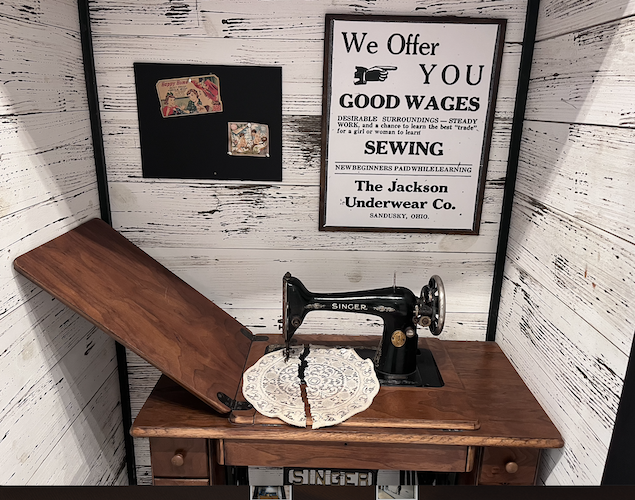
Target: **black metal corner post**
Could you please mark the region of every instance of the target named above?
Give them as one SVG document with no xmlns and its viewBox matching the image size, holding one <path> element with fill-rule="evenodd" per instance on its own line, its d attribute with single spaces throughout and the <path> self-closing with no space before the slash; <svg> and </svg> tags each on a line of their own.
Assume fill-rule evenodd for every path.
<svg viewBox="0 0 635 500">
<path fill-rule="evenodd" d="M 540 0 L 528 0 L 519 73 L 507 166 L 507 172 L 503 197 L 502 210 L 499 232 L 488 321 L 486 336 L 486 340 L 491 341 L 495 340 L 503 281 L 506 256 L 515 189 L 524 120 L 536 34 Z"/>
<path fill-rule="evenodd" d="M 635 485 L 635 477 L 633 473 L 635 466 L 635 460 L 633 452 L 635 448 L 635 395 L 635 338 L 632 345 L 617 413 L 601 483 L 603 485 Z"/>
<path fill-rule="evenodd" d="M 110 225 L 112 225 L 106 170 L 106 165 L 97 88 L 90 21 L 89 0 L 78 0 L 78 5 L 82 51 L 93 146 L 96 171 L 101 218 Z M 126 461 L 129 484 L 136 485 L 137 481 L 133 439 L 129 431 L 132 424 L 130 396 L 125 347 L 116 342 L 116 353 L 118 369 L 122 415 L 124 430 L 124 440 L 126 455 Z"/>
</svg>

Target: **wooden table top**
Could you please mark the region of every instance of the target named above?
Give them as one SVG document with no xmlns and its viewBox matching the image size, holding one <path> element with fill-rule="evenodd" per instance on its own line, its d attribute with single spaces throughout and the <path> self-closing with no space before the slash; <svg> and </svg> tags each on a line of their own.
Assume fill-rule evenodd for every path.
<svg viewBox="0 0 635 500">
<path fill-rule="evenodd" d="M 17 270 L 167 375 L 162 378 L 136 419 L 132 432 L 137 437 L 181 437 L 291 441 L 339 441 L 387 443 L 428 443 L 483 446 L 560 447 L 563 443 L 559 433 L 496 344 L 485 342 L 454 342 L 426 339 L 421 341 L 433 351 L 446 385 L 441 388 L 382 388 L 370 408 L 340 425 L 317 430 L 297 428 L 266 419 L 255 412 L 233 412 L 231 422 L 227 414 L 230 409 L 219 397 L 220 392 L 233 399 L 241 399 L 241 379 L 244 369 L 261 356 L 265 344 L 237 321 L 102 221 L 94 219 L 17 258 L 13 263 Z M 372 345 L 377 343 L 377 338 L 295 335 L 296 342 Z M 280 334 L 267 338 L 268 343 L 283 343 Z"/>
<path fill-rule="evenodd" d="M 165 376 L 161 378 L 133 424 L 132 435 L 136 437 L 165 437 L 286 441 L 305 441 L 399 443 L 480 446 L 504 446 L 542 448 L 555 448 L 563 446 L 561 435 L 540 406 L 495 342 L 467 342 L 424 339 L 430 344 L 441 343 L 448 354 L 465 389 L 465 407 L 476 413 L 481 427 L 474 430 L 419 429 L 394 427 L 341 425 L 314 430 L 294 427 L 285 424 L 271 425 L 254 424 L 250 425 L 231 423 L 227 416 L 218 413 Z M 439 400 L 443 400 L 444 388 L 421 388 L 422 393 L 436 392 Z M 317 343 L 316 336 L 296 335 L 297 341 Z M 357 337 L 348 337 L 350 344 L 360 344 Z M 278 344 L 277 336 L 270 336 L 269 342 Z M 404 391 L 410 398 L 412 391 Z M 451 404 L 458 404 L 455 398 Z"/>
</svg>

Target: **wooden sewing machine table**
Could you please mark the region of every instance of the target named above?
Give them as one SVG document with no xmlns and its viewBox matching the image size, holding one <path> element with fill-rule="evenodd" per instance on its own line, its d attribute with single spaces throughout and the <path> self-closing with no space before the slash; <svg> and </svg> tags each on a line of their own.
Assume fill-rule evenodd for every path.
<svg viewBox="0 0 635 500">
<path fill-rule="evenodd" d="M 241 379 L 245 369 L 254 364 L 265 352 L 266 345 L 283 343 L 280 335 L 254 335 L 239 322 L 102 221 L 95 218 L 15 259 L 15 269 L 132 351 L 148 361 L 164 374 L 131 427 L 133 436 L 150 438 L 154 484 L 218 484 L 224 476 L 217 465 L 366 469 L 390 469 L 463 473 L 462 482 L 533 484 L 541 449 L 563 446 L 562 438 L 496 343 L 420 339 L 420 348 L 428 348 L 433 354 L 445 385 L 438 388 L 382 387 L 369 408 L 338 425 L 317 430 L 292 427 L 235 405 L 243 400 Z M 297 343 L 376 347 L 378 338 L 325 335 L 309 337 L 296 334 L 293 340 Z"/>
<path fill-rule="evenodd" d="M 562 447 L 561 436 L 495 342 L 465 342 L 422 339 L 420 343 L 433 351 L 448 387 L 424 389 L 382 388 L 370 409 L 362 413 L 357 421 L 315 430 L 295 427 L 282 423 L 266 424 L 267 419 L 251 409 L 251 426 L 243 416 L 240 424 L 230 422 L 235 419 L 218 413 L 167 377 L 162 376 L 135 421 L 131 431 L 133 436 L 150 438 L 153 478 L 156 485 L 176 484 L 180 485 L 223 484 L 222 465 L 321 468 L 336 469 L 389 469 L 448 472 L 461 472 L 460 482 L 470 484 L 503 484 L 526 485 L 534 484 L 541 449 Z M 406 403 L 416 410 L 423 405 L 441 420 L 453 412 L 477 417 L 477 430 L 449 430 L 441 428 L 417 428 L 407 419 L 400 424 L 393 422 L 395 400 L 381 396 L 385 394 L 406 394 Z M 327 345 L 376 346 L 377 337 L 309 336 L 297 334 L 297 342 Z M 283 342 L 281 337 L 269 336 L 268 342 L 254 342 L 247 364 L 251 365 L 262 355 L 267 344 Z M 454 398 L 448 391 L 456 391 L 458 384 L 463 384 L 465 398 Z M 364 415 L 372 410 L 375 420 L 364 419 Z M 444 396 L 452 399 L 453 408 L 448 409 Z M 382 412 L 391 424 L 382 426 Z M 458 376 L 458 381 L 448 369 L 448 362 Z"/>
</svg>

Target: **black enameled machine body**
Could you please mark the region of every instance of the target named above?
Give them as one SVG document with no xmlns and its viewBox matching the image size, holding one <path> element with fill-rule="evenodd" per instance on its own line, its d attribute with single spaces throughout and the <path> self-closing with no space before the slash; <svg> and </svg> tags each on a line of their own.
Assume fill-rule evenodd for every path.
<svg viewBox="0 0 635 500">
<path fill-rule="evenodd" d="M 426 382 L 426 376 L 420 371 L 439 372 L 429 351 L 422 353 L 418 346 L 417 326 L 428 327 L 433 335 L 439 335 L 443 329 L 445 318 L 445 293 L 443 283 L 439 276 L 432 276 L 429 281 L 422 289 L 419 298 L 407 288 L 395 286 L 370 290 L 335 293 L 312 293 L 299 280 L 288 273 L 283 277 L 283 332 L 287 349 L 293 336 L 302 323 L 307 314 L 313 311 L 334 311 L 367 314 L 378 316 L 383 320 L 383 333 L 377 349 L 372 354 L 376 372 L 383 384 L 425 385 L 430 386 L 440 385 L 433 382 Z"/>
</svg>

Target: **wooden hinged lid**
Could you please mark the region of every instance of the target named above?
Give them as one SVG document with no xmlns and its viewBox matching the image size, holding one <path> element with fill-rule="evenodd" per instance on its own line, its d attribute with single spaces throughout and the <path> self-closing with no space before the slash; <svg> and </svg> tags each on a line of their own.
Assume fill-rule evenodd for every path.
<svg viewBox="0 0 635 500">
<path fill-rule="evenodd" d="M 15 269 L 56 298 L 157 368 L 166 375 L 220 412 L 225 413 L 231 411 L 224 396 L 235 400 L 253 336 L 244 326 L 101 220 L 94 219 L 57 238 L 17 258 L 14 262 Z"/>
</svg>

